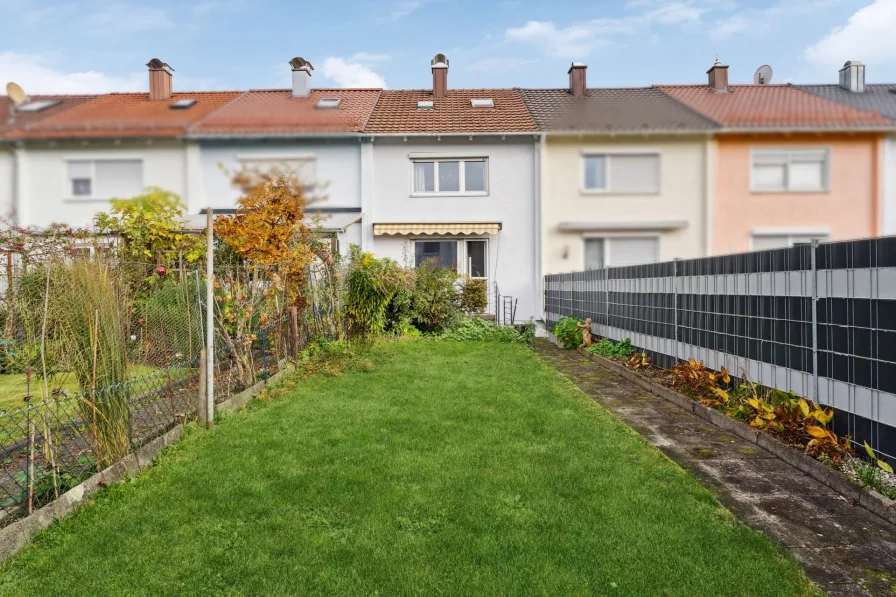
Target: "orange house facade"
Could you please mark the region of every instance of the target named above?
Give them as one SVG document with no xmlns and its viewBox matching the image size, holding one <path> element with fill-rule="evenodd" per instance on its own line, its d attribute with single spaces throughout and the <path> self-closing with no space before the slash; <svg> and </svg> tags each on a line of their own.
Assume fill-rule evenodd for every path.
<svg viewBox="0 0 896 597">
<path fill-rule="evenodd" d="M 710 143 L 710 180 L 706 208 L 708 254 L 715 255 L 791 246 L 804 242 L 845 240 L 879 235 L 881 222 L 880 171 L 884 135 L 895 123 L 874 112 L 856 109 L 808 93 L 790 85 L 727 85 L 727 67 L 717 64 L 709 70 L 709 85 L 659 86 L 662 91 L 721 126 Z"/>
</svg>

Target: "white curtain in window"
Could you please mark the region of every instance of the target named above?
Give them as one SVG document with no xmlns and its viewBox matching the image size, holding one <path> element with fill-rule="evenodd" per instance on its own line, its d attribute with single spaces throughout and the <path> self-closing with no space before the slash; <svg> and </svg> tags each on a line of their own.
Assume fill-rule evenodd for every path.
<svg viewBox="0 0 896 597">
<path fill-rule="evenodd" d="M 130 198 L 142 193 L 143 189 L 142 160 L 101 160 L 95 162 L 95 178 L 93 196 L 100 199 L 123 198 Z"/>
<path fill-rule="evenodd" d="M 413 166 L 414 178 L 414 192 L 435 192 L 434 181 L 434 162 L 414 162 Z"/>
<path fill-rule="evenodd" d="M 659 246 L 658 238 L 615 238 L 610 240 L 610 250 L 609 255 L 611 267 L 615 267 L 653 263 L 658 262 Z"/>
<path fill-rule="evenodd" d="M 604 239 L 596 238 L 585 239 L 585 250 L 584 267 L 586 270 L 599 269 L 605 267 L 604 248 Z"/>
<path fill-rule="evenodd" d="M 611 191 L 626 193 L 657 193 L 660 189 L 660 160 L 658 155 L 654 154 L 635 155 L 615 154 L 609 158 L 609 178 Z"/>
</svg>

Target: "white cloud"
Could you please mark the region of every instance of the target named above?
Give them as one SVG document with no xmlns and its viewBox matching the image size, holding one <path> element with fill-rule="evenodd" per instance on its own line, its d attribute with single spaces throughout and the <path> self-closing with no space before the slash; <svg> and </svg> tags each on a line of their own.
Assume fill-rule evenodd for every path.
<svg viewBox="0 0 896 597">
<path fill-rule="evenodd" d="M 538 47 L 548 55 L 557 58 L 581 59 L 587 56 L 595 50 L 610 45 L 620 37 L 646 33 L 654 25 L 668 26 L 692 24 L 701 22 L 703 15 L 717 5 L 717 0 L 687 0 L 667 2 L 660 2 L 648 0 L 633 0 L 627 7 L 640 9 L 640 13 L 618 18 L 599 18 L 566 27 L 558 27 L 551 21 L 530 21 L 520 27 L 507 29 L 504 36 L 507 40 L 527 43 Z"/>
<path fill-rule="evenodd" d="M 388 15 L 383 16 L 378 19 L 379 22 L 389 22 L 399 20 L 417 11 L 423 4 L 422 0 L 403 0 L 394 4 L 392 9 Z"/>
<path fill-rule="evenodd" d="M 710 32 L 710 38 L 717 40 L 722 40 L 730 38 L 736 34 L 763 34 L 800 15 L 810 14 L 822 10 L 842 1 L 840 0 L 781 0 L 778 4 L 762 9 L 749 9 L 733 13 L 727 17 L 716 20 Z"/>
<path fill-rule="evenodd" d="M 386 88 L 385 79 L 374 71 L 367 65 L 337 57 L 329 57 L 324 60 L 322 71 L 324 77 L 335 82 L 337 86 L 344 88 Z"/>
<path fill-rule="evenodd" d="M 0 52 L 0 72 L 5 80 L 0 82 L 4 86 L 7 81 L 14 81 L 22 86 L 28 94 L 63 94 L 104 93 L 114 91 L 145 91 L 149 85 L 146 72 L 136 72 L 123 75 L 109 75 L 102 72 L 94 71 L 66 72 L 55 67 L 40 55 Z"/>
<path fill-rule="evenodd" d="M 816 64 L 838 66 L 851 59 L 857 59 L 867 62 L 872 60 L 880 62 L 896 61 L 896 0 L 877 0 L 853 14 L 845 25 L 836 28 L 815 44 L 806 49 L 804 58 Z"/>
</svg>

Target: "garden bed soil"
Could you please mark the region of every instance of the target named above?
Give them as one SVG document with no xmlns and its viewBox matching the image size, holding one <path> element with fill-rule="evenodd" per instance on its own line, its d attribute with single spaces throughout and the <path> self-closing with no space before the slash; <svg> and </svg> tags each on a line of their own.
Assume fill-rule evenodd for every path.
<svg viewBox="0 0 896 597">
<path fill-rule="evenodd" d="M 802 444 L 792 443 L 796 438 L 780 438 L 768 432 L 758 430 L 717 410 L 713 409 L 670 388 L 662 380 L 667 374 L 654 367 L 636 371 L 626 367 L 619 362 L 579 349 L 580 353 L 604 367 L 633 382 L 651 393 L 667 400 L 686 410 L 747 441 L 759 445 L 782 460 L 838 493 L 847 499 L 889 522 L 896 525 L 896 501 L 889 498 L 870 488 L 857 486 L 843 473 L 804 453 Z"/>
</svg>

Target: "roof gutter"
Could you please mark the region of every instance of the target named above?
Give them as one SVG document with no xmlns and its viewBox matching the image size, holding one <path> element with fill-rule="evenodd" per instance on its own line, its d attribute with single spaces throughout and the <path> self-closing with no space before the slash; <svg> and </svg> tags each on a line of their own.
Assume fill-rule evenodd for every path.
<svg viewBox="0 0 896 597">
<path fill-rule="evenodd" d="M 202 133 L 189 133 L 183 138 L 191 140 L 244 140 L 267 139 L 273 138 L 282 139 L 308 139 L 331 138 L 359 138 L 368 137 L 369 135 L 359 132 L 339 132 L 325 133 L 319 132 L 317 133 L 226 133 L 222 134 Z"/>
<path fill-rule="evenodd" d="M 11 143 L 5 143 L 4 145 L 11 155 L 12 165 L 10 180 L 11 185 L 10 204 L 9 218 L 14 225 L 18 225 L 18 210 L 19 200 L 18 196 L 19 164 L 18 155 Z"/>
<path fill-rule="evenodd" d="M 416 137 L 420 138 L 443 137 L 474 137 L 517 136 L 521 137 L 526 136 L 532 136 L 537 137 L 544 132 L 533 129 L 532 131 L 524 131 L 504 132 L 500 131 L 486 132 L 421 132 L 387 133 L 367 132 L 364 136 L 373 137 Z"/>
</svg>

